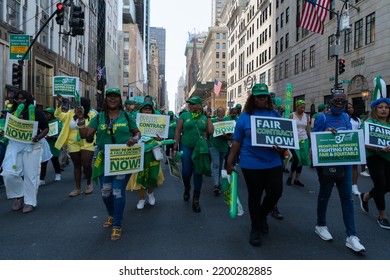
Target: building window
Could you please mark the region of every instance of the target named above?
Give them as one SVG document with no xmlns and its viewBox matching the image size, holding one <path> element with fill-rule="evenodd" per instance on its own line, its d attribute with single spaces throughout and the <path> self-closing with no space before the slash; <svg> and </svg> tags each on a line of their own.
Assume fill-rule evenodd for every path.
<svg viewBox="0 0 390 280">
<path fill-rule="evenodd" d="M 224 71 L 222 71 L 222 78 L 225 78 L 226 76 L 226 72 Z"/>
<path fill-rule="evenodd" d="M 222 49 L 226 49 L 226 43 L 222 43 Z"/>
<path fill-rule="evenodd" d="M 20 4 L 17 1 L 13 0 L 7 0 L 7 15 L 6 13 L 7 19 L 7 23 L 12 26 L 19 27 L 20 24 L 19 19 Z"/>
<path fill-rule="evenodd" d="M 218 78 L 219 78 L 219 71 L 216 71 L 215 73 L 215 77 Z"/>
<path fill-rule="evenodd" d="M 287 7 L 286 10 L 286 24 L 288 24 L 289 20 L 289 7 Z"/>
<path fill-rule="evenodd" d="M 283 28 L 284 20 L 283 22 L 284 14 L 285 13 L 281 13 L 280 20 L 280 28 Z"/>
<path fill-rule="evenodd" d="M 279 42 L 277 41 L 276 40 L 275 49 L 275 55 L 278 55 L 278 46 Z"/>
<path fill-rule="evenodd" d="M 309 67 L 312 68 L 315 66 L 315 45 L 312 45 L 310 48 L 310 56 Z"/>
<path fill-rule="evenodd" d="M 219 52 L 216 52 L 216 58 L 219 59 Z"/>
<path fill-rule="evenodd" d="M 222 68 L 225 68 L 226 67 L 226 63 L 224 62 L 222 62 Z"/>
<path fill-rule="evenodd" d="M 289 46 L 289 34 L 288 32 L 285 36 L 285 48 L 287 49 Z"/>
<path fill-rule="evenodd" d="M 279 23 L 279 18 L 277 16 L 276 21 L 276 31 L 277 33 L 279 28 L 279 24 L 278 21 Z"/>
<path fill-rule="evenodd" d="M 219 49 L 220 47 L 220 43 L 216 43 L 216 49 Z"/>
<path fill-rule="evenodd" d="M 242 90 L 242 86 L 240 85 L 239 84 L 238 88 L 237 92 L 238 90 L 238 96 L 241 96 Z"/>
<path fill-rule="evenodd" d="M 219 62 L 217 60 L 216 64 L 216 68 L 219 68 Z"/>
<path fill-rule="evenodd" d="M 352 28 L 348 29 L 346 29 L 344 33 L 344 53 L 347 53 L 352 51 Z"/>
<path fill-rule="evenodd" d="M 302 62 L 302 72 L 305 71 L 306 71 L 306 50 L 303 50 L 302 53 L 302 58 L 301 56 Z"/>
<path fill-rule="evenodd" d="M 294 73 L 297 74 L 299 73 L 299 54 L 297 54 L 295 55 L 294 64 Z"/>
<path fill-rule="evenodd" d="M 280 63 L 279 68 L 279 80 L 282 80 L 283 78 L 283 63 L 284 62 Z"/>
<path fill-rule="evenodd" d="M 269 69 L 268 72 L 268 85 L 271 85 L 271 69 Z"/>
<path fill-rule="evenodd" d="M 284 66 L 285 70 L 284 68 L 285 75 L 284 78 L 287 79 L 288 77 L 289 65 L 287 64 L 289 64 L 288 60 L 289 59 L 285 60 Z"/>
<path fill-rule="evenodd" d="M 225 41 L 226 37 L 226 33 L 222 33 L 222 39 L 224 39 Z"/>
<path fill-rule="evenodd" d="M 266 73 L 265 72 L 260 74 L 260 78 L 259 83 L 265 83 Z"/>
<path fill-rule="evenodd" d="M 284 47 L 284 43 L 283 36 L 280 40 L 280 52 L 282 52 Z"/>
<path fill-rule="evenodd" d="M 274 81 L 275 83 L 279 80 L 277 80 L 278 74 L 278 66 L 276 65 L 274 69 Z"/>
<path fill-rule="evenodd" d="M 363 46 L 363 18 L 355 23 L 354 43 L 354 47 L 355 49 L 359 48 Z"/>
<path fill-rule="evenodd" d="M 374 42 L 375 40 L 375 13 L 372 13 L 366 17 L 366 45 Z"/>
<path fill-rule="evenodd" d="M 220 33 L 216 33 L 216 39 L 220 39 Z"/>
<path fill-rule="evenodd" d="M 331 60 L 332 59 L 330 49 L 331 51 L 331 47 L 335 44 L 335 36 L 334 34 L 328 37 L 328 60 Z"/>
</svg>

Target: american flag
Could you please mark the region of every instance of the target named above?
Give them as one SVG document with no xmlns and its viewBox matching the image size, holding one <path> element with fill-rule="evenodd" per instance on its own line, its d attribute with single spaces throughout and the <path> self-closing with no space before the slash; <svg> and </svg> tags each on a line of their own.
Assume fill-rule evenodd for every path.
<svg viewBox="0 0 390 280">
<path fill-rule="evenodd" d="M 222 82 L 221 82 L 216 79 L 215 78 L 214 85 L 214 92 L 216 96 L 219 96 L 219 94 L 221 90 L 222 86 Z"/>
<path fill-rule="evenodd" d="M 306 0 L 303 7 L 302 14 L 300 20 L 299 26 L 308 30 L 314 32 L 322 34 L 324 33 L 324 22 L 326 18 L 330 4 L 331 0 Z"/>
</svg>

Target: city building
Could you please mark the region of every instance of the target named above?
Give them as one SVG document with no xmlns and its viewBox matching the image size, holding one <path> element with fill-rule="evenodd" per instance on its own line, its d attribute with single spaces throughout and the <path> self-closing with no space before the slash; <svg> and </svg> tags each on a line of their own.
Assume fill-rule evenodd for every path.
<svg viewBox="0 0 390 280">
<path fill-rule="evenodd" d="M 369 105 L 372 99 L 373 86 L 373 80 L 379 73 L 386 83 L 390 83 L 390 70 L 386 51 L 389 44 L 388 40 L 390 32 L 387 26 L 387 15 L 390 10 L 390 6 L 383 1 L 375 0 L 361 0 L 349 1 L 349 8 L 343 7 L 344 2 L 331 0 L 330 7 L 332 12 L 327 15 L 324 26 L 325 34 L 314 33 L 297 26 L 305 0 L 288 1 L 278 0 L 274 1 L 266 0 L 228 0 L 229 9 L 226 24 L 229 30 L 228 35 L 229 46 L 228 65 L 228 100 L 232 100 L 236 103 L 244 104 L 253 84 L 261 82 L 266 83 L 271 91 L 284 100 L 286 85 L 291 84 L 293 88 L 293 105 L 297 99 L 304 99 L 307 105 L 306 110 L 314 114 L 318 103 L 326 103 L 335 84 L 339 85 L 355 108 L 358 114 L 369 110 Z M 340 31 L 339 42 L 336 42 L 336 11 L 340 14 L 348 12 L 349 18 L 349 28 Z M 344 73 L 338 75 L 338 83 L 335 82 L 336 71 L 338 62 L 333 54 L 338 54 L 338 59 L 344 59 L 346 65 Z"/>
<path fill-rule="evenodd" d="M 164 28 L 156 27 L 151 27 L 150 30 L 150 38 L 155 40 L 157 44 L 159 52 L 159 66 L 158 71 L 159 69 L 160 83 L 158 95 L 159 97 L 159 104 L 158 104 L 161 108 L 167 105 L 168 105 L 168 98 L 167 93 L 165 68 L 166 62 L 166 31 Z"/>
</svg>

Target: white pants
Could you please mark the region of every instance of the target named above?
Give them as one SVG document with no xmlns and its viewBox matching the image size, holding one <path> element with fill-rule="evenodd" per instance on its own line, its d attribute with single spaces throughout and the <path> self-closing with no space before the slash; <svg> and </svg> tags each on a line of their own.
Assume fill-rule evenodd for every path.
<svg viewBox="0 0 390 280">
<path fill-rule="evenodd" d="M 8 145 L 3 165 L 4 170 L 2 174 L 4 179 L 4 183 L 6 188 L 7 199 L 24 197 L 24 203 L 35 207 L 37 204 L 37 196 L 39 185 L 42 151 L 42 144 L 40 143 L 33 144 L 27 149 L 15 149 L 11 143 Z M 16 155 L 16 161 L 14 160 Z"/>
</svg>

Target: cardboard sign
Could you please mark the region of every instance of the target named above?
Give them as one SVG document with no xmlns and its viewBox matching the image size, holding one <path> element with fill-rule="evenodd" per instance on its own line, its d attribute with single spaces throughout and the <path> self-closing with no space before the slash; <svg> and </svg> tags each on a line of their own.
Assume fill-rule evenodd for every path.
<svg viewBox="0 0 390 280">
<path fill-rule="evenodd" d="M 53 76 L 53 96 L 56 96 L 57 94 L 61 94 L 61 96 L 67 96 L 72 97 L 77 99 L 79 96 L 79 78 L 77 77 L 63 76 Z"/>
<path fill-rule="evenodd" d="M 170 175 L 179 179 L 182 181 L 182 175 L 180 171 L 179 167 L 176 161 L 169 157 L 167 157 L 168 164 Z"/>
<path fill-rule="evenodd" d="M 334 135 L 330 132 L 311 132 L 311 141 L 313 165 L 316 166 L 341 165 L 351 165 L 366 164 L 366 158 L 363 134 L 362 130 L 347 130 L 345 131 L 338 131 L 336 135 Z"/>
<path fill-rule="evenodd" d="M 299 145 L 297 128 L 295 120 L 271 117 L 251 116 L 251 138 L 253 146 L 263 146 L 267 147 L 278 146 L 282 148 L 286 148 L 299 149 Z"/>
<path fill-rule="evenodd" d="M 390 146 L 390 127 L 368 122 L 364 122 L 364 136 L 365 144 L 374 147 L 383 148 L 387 146 Z"/>
<path fill-rule="evenodd" d="M 105 145 L 105 158 L 104 175 L 107 176 L 119 175 L 124 174 L 135 173 L 143 170 L 144 162 L 144 144 L 143 143 L 139 144 L 136 144 L 132 146 L 128 146 L 125 144 L 119 144 Z"/>
<path fill-rule="evenodd" d="M 232 135 L 234 132 L 234 130 L 236 122 L 234 120 L 232 121 L 227 121 L 217 122 L 213 123 L 214 127 L 214 132 L 213 137 L 215 137 L 223 135 L 224 133 L 227 134 L 231 133 Z"/>
<path fill-rule="evenodd" d="M 136 123 L 142 135 L 153 137 L 156 137 L 157 135 L 162 138 L 168 138 L 169 122 L 170 117 L 165 115 L 147 114 L 138 113 L 136 119 Z"/>
<path fill-rule="evenodd" d="M 54 136 L 58 135 L 59 131 L 58 123 L 56 120 L 55 122 L 49 123 L 49 131 L 47 135 L 50 136 Z"/>
<path fill-rule="evenodd" d="M 5 133 L 4 136 L 9 139 L 12 140 L 23 143 L 27 143 L 32 144 L 32 138 L 37 134 L 38 126 L 38 122 L 34 121 L 20 119 L 15 116 L 11 114 L 7 113 L 6 118 L 4 129 Z"/>
</svg>

